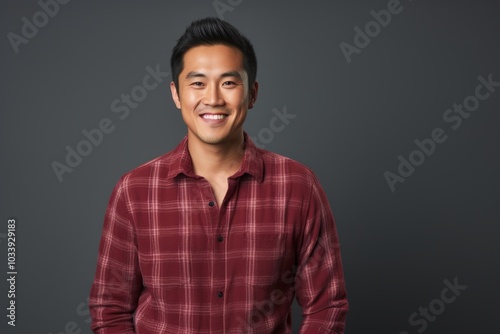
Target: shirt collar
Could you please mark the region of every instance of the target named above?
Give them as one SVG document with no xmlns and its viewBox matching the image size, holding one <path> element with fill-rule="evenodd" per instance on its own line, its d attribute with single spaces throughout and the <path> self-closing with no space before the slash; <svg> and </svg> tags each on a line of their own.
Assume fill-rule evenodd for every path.
<svg viewBox="0 0 500 334">
<path fill-rule="evenodd" d="M 255 145 L 246 132 L 244 132 L 244 136 L 245 150 L 243 160 L 239 170 L 229 178 L 237 178 L 245 174 L 248 174 L 255 178 L 257 181 L 262 182 L 263 179 L 264 167 L 263 159 L 259 150 Z M 170 166 L 167 178 L 173 178 L 181 174 L 183 174 L 189 177 L 200 178 L 200 176 L 194 174 L 191 156 L 189 152 L 187 143 L 188 139 L 186 135 L 176 148 L 171 153 L 172 162 Z"/>
</svg>

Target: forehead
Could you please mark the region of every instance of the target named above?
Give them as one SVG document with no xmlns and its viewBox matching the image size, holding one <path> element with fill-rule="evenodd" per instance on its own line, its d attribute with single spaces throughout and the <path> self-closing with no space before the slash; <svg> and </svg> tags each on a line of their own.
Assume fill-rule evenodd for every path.
<svg viewBox="0 0 500 334">
<path fill-rule="evenodd" d="M 197 46 L 190 49 L 184 54 L 183 61 L 183 72 L 198 71 L 219 71 L 223 72 L 228 71 L 243 71 L 243 53 L 238 48 L 224 45 L 200 45 L 202 46 Z"/>
</svg>

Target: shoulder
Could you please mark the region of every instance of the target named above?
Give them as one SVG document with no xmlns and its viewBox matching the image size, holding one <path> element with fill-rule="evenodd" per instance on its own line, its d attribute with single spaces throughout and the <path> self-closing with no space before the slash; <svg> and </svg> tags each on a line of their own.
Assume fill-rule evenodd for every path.
<svg viewBox="0 0 500 334">
<path fill-rule="evenodd" d="M 126 187 L 142 186 L 150 184 L 154 179 L 157 182 L 161 180 L 165 180 L 167 176 L 173 173 L 178 167 L 179 161 L 181 158 L 181 151 L 173 150 L 146 162 L 123 174 L 120 179 L 119 183 Z"/>
<path fill-rule="evenodd" d="M 311 186 L 317 183 L 317 178 L 312 169 L 302 163 L 290 158 L 277 153 L 258 148 L 257 148 L 264 162 L 265 178 L 282 178 L 284 181 L 294 183 L 300 183 L 307 186 Z"/>
<path fill-rule="evenodd" d="M 314 171 L 309 167 L 291 158 L 272 152 L 261 149 L 259 149 L 264 163 L 264 184 L 276 190 L 275 195 L 277 199 L 286 197 L 288 209 L 293 206 L 300 208 L 303 214 L 317 212 L 329 208 L 328 200 L 324 191 Z"/>
</svg>

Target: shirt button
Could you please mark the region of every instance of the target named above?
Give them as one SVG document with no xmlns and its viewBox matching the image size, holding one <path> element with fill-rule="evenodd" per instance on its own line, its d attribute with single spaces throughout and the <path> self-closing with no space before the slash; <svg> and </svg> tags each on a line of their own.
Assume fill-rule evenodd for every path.
<svg viewBox="0 0 500 334">
<path fill-rule="evenodd" d="M 216 204 L 212 201 L 211 201 L 208 203 L 210 207 L 212 207 Z"/>
<path fill-rule="evenodd" d="M 223 242 L 224 239 L 222 235 L 220 235 L 217 237 L 217 241 L 219 242 Z"/>
<path fill-rule="evenodd" d="M 217 294 L 218 297 L 221 298 L 223 297 L 223 292 L 221 291 L 220 290 Z"/>
</svg>

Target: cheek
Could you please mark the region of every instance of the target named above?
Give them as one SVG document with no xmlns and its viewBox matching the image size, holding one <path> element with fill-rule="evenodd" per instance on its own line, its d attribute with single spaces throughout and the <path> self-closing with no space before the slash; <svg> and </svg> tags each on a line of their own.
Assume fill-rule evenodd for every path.
<svg viewBox="0 0 500 334">
<path fill-rule="evenodd" d="M 189 108 L 190 108 L 196 105 L 197 103 L 201 98 L 196 92 L 196 91 L 189 90 L 185 90 L 180 96 L 180 101 L 182 106 Z"/>
<path fill-rule="evenodd" d="M 226 102 L 231 104 L 236 107 L 240 106 L 241 107 L 246 107 L 247 102 L 248 100 L 246 94 L 242 91 L 233 90 L 226 97 Z"/>
</svg>

